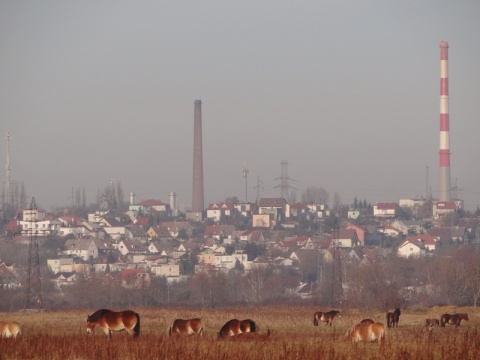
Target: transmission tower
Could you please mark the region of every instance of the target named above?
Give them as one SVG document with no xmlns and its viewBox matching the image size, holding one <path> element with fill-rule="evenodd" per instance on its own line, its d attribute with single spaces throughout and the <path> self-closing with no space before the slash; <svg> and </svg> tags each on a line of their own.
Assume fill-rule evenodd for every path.
<svg viewBox="0 0 480 360">
<path fill-rule="evenodd" d="M 256 203 L 258 204 L 260 196 L 260 189 L 264 190 L 263 189 L 263 182 L 261 181 L 259 176 L 257 176 L 257 182 L 255 187 L 256 191 Z"/>
<path fill-rule="evenodd" d="M 296 181 L 288 177 L 288 162 L 284 160 L 280 162 L 281 166 L 281 175 L 280 177 L 275 179 L 276 180 L 280 180 L 280 184 L 274 187 L 275 188 L 280 188 L 281 190 L 281 197 L 287 200 L 288 200 L 288 193 L 289 189 L 296 189 L 289 184 L 289 180 L 291 180 Z"/>
<path fill-rule="evenodd" d="M 30 208 L 28 212 L 30 224 L 29 233 L 29 246 L 28 255 L 27 278 L 26 310 L 35 308 L 38 309 L 43 309 L 43 300 L 41 284 L 41 276 L 39 256 L 39 249 L 37 237 L 38 233 L 36 221 L 38 217 L 38 213 L 34 196 L 32 198 Z"/>
<path fill-rule="evenodd" d="M 338 271 L 341 271 L 341 269 L 336 269 L 335 263 L 337 262 L 337 255 L 340 259 L 339 254 L 337 254 L 337 250 L 339 239 L 339 227 L 337 219 L 335 219 L 335 222 L 333 228 L 332 240 L 333 244 L 333 254 L 332 271 L 331 294 L 331 306 L 333 307 L 335 304 L 337 299 L 336 292 L 336 287 L 338 286 L 337 281 L 338 281 L 337 274 Z"/>
</svg>

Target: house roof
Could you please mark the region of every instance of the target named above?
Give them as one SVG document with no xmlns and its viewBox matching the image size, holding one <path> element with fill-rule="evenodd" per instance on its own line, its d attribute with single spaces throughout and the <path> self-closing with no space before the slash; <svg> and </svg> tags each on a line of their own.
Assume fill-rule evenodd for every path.
<svg viewBox="0 0 480 360">
<path fill-rule="evenodd" d="M 357 236 L 357 234 L 355 230 L 354 229 L 342 228 L 343 229 L 339 229 L 339 239 L 351 239 Z"/>
<path fill-rule="evenodd" d="M 436 244 L 437 239 L 435 237 L 428 234 L 417 234 L 419 235 L 414 235 L 407 238 L 407 240 L 413 243 L 422 243 L 422 244 L 431 246 Z"/>
<path fill-rule="evenodd" d="M 146 274 L 146 271 L 143 269 L 122 269 L 117 275 L 117 279 L 122 280 L 129 280 L 138 277 L 138 275 L 142 274 Z"/>
<path fill-rule="evenodd" d="M 93 239 L 85 239 L 81 238 L 83 239 L 67 239 L 64 246 L 66 250 L 80 250 L 87 251 L 90 245 L 93 241 Z"/>
<path fill-rule="evenodd" d="M 80 225 L 84 223 L 85 221 L 83 218 L 75 215 L 63 215 L 57 219 L 63 223 L 67 223 L 71 225 Z"/>
<path fill-rule="evenodd" d="M 208 237 L 209 236 L 216 236 L 220 235 L 220 226 L 211 225 L 205 227 L 204 236 Z"/>
<path fill-rule="evenodd" d="M 115 218 L 111 217 L 104 217 L 103 220 L 105 222 L 111 227 L 123 227 L 123 224 Z"/>
<path fill-rule="evenodd" d="M 435 204 L 438 210 L 455 210 L 457 209 L 457 205 L 455 202 L 451 201 L 449 202 L 438 202 Z"/>
<path fill-rule="evenodd" d="M 395 203 L 377 203 L 376 205 L 377 209 L 382 210 L 395 210 L 397 208 L 397 204 Z"/>
<path fill-rule="evenodd" d="M 135 220 L 135 225 L 148 226 L 148 225 L 150 221 L 149 217 L 137 217 Z"/>
<path fill-rule="evenodd" d="M 208 210 L 225 209 L 232 209 L 234 208 L 234 204 L 231 202 L 223 202 L 219 203 L 213 203 L 209 204 L 208 209 Z"/>
<path fill-rule="evenodd" d="M 147 207 L 160 206 L 164 206 L 165 204 L 161 201 L 159 200 L 150 199 L 146 200 L 142 200 L 139 204 L 141 206 Z"/>
</svg>

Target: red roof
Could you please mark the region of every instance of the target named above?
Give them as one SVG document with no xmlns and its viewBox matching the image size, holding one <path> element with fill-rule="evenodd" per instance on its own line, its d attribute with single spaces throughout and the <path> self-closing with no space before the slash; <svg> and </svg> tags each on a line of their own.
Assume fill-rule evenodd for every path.
<svg viewBox="0 0 480 360">
<path fill-rule="evenodd" d="M 136 277 L 140 274 L 145 274 L 146 272 L 145 270 L 141 269 L 124 269 L 118 273 L 117 278 L 121 280 L 125 280 L 130 279 Z"/>
<path fill-rule="evenodd" d="M 376 207 L 380 210 L 387 210 L 391 209 L 395 210 L 397 208 L 397 204 L 395 203 L 377 203 Z"/>
<path fill-rule="evenodd" d="M 151 220 L 147 217 L 137 217 L 135 221 L 135 224 L 138 225 L 147 226 L 149 224 L 149 220 Z"/>
<path fill-rule="evenodd" d="M 165 204 L 159 200 L 156 200 L 150 199 L 148 200 L 142 200 L 139 205 L 146 207 L 161 206 L 162 206 Z"/>
<path fill-rule="evenodd" d="M 436 243 L 436 239 L 435 237 L 428 234 L 418 234 L 420 235 L 409 236 L 407 240 L 413 243 L 418 242 L 422 243 L 425 245 L 435 245 Z"/>
<path fill-rule="evenodd" d="M 21 229 L 21 225 L 18 225 L 16 220 L 10 220 L 5 226 L 4 230 L 7 231 L 11 231 L 15 232 L 17 230 Z"/>
<path fill-rule="evenodd" d="M 454 202 L 437 202 L 436 205 L 437 209 L 441 209 L 456 210 L 457 208 L 457 204 Z"/>
<path fill-rule="evenodd" d="M 209 236 L 218 235 L 220 234 L 220 226 L 206 226 L 204 233 L 205 236 Z"/>
<path fill-rule="evenodd" d="M 209 204 L 208 208 L 209 210 L 224 209 L 233 209 L 234 205 L 232 202 L 223 202 L 221 203 L 213 203 Z"/>
</svg>

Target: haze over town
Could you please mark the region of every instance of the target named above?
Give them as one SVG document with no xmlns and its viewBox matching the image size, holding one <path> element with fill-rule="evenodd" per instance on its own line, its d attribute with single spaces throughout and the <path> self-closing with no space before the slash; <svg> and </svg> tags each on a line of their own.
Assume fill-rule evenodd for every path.
<svg viewBox="0 0 480 360">
<path fill-rule="evenodd" d="M 85 187 L 88 203 L 113 180 L 121 183 L 126 193 L 135 192 L 138 199 L 159 199 L 167 202 L 168 192 L 176 191 L 181 209 L 190 208 L 192 189 L 193 101 L 202 99 L 205 203 L 218 202 L 232 196 L 245 199 L 245 182 L 241 168 L 248 167 L 248 201 L 255 200 L 257 179 L 261 179 L 261 197 L 279 197 L 280 161 L 288 161 L 288 173 L 299 196 L 307 186 L 322 186 L 332 195 L 338 191 L 343 203 L 351 203 L 355 197 L 372 203 L 425 195 L 427 191 L 438 197 L 439 101 L 439 41 L 449 41 L 451 176 L 466 209 L 474 210 L 480 202 L 479 132 L 480 52 L 478 45 L 480 3 L 469 1 L 445 2 L 305 1 L 300 4 L 286 1 L 198 2 L 139 1 L 66 2 L 48 1 L 1 1 L 0 6 L 0 108 L 1 160 L 6 158 L 5 133 L 11 133 L 10 162 L 12 180 L 24 182 L 29 197 L 34 196 L 38 205 L 48 209 L 70 203 L 72 188 Z"/>
</svg>

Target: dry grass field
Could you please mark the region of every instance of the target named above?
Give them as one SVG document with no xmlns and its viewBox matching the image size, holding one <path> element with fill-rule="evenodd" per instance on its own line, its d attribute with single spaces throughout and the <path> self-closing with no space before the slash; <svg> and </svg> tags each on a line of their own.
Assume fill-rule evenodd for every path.
<svg viewBox="0 0 480 360">
<path fill-rule="evenodd" d="M 385 323 L 385 313 L 375 311 L 343 310 L 340 318 L 336 318 L 333 326 L 328 327 L 323 323 L 317 327 L 313 326 L 313 313 L 319 310 L 330 310 L 303 306 L 270 306 L 266 307 L 249 307 L 210 309 L 176 308 L 147 308 L 133 309 L 141 315 L 141 332 L 137 341 L 125 332 L 114 333 L 110 342 L 98 326 L 94 335 L 86 335 L 86 317 L 98 309 L 35 313 L 0 313 L 0 321 L 19 321 L 22 325 L 22 335 L 16 339 L 0 339 L 0 360 L 9 359 L 183 359 L 337 359 L 480 359 L 480 310 L 472 308 L 436 308 L 414 311 L 403 310 L 398 329 L 388 329 L 386 344 L 370 343 L 351 344 L 343 341 L 344 334 L 352 326 L 364 318 L 369 318 Z M 252 318 L 257 324 L 259 333 L 266 334 L 269 329 L 271 334 L 265 341 L 251 340 L 217 339 L 217 332 L 226 321 L 233 318 L 243 319 Z M 189 337 L 168 337 L 165 331 L 175 318 L 186 318 L 201 317 L 206 325 L 206 336 L 201 338 Z M 459 328 L 448 327 L 426 330 L 424 324 L 425 318 L 440 318 L 441 313 L 452 313 L 467 312 L 471 321 L 461 323 Z"/>
</svg>

